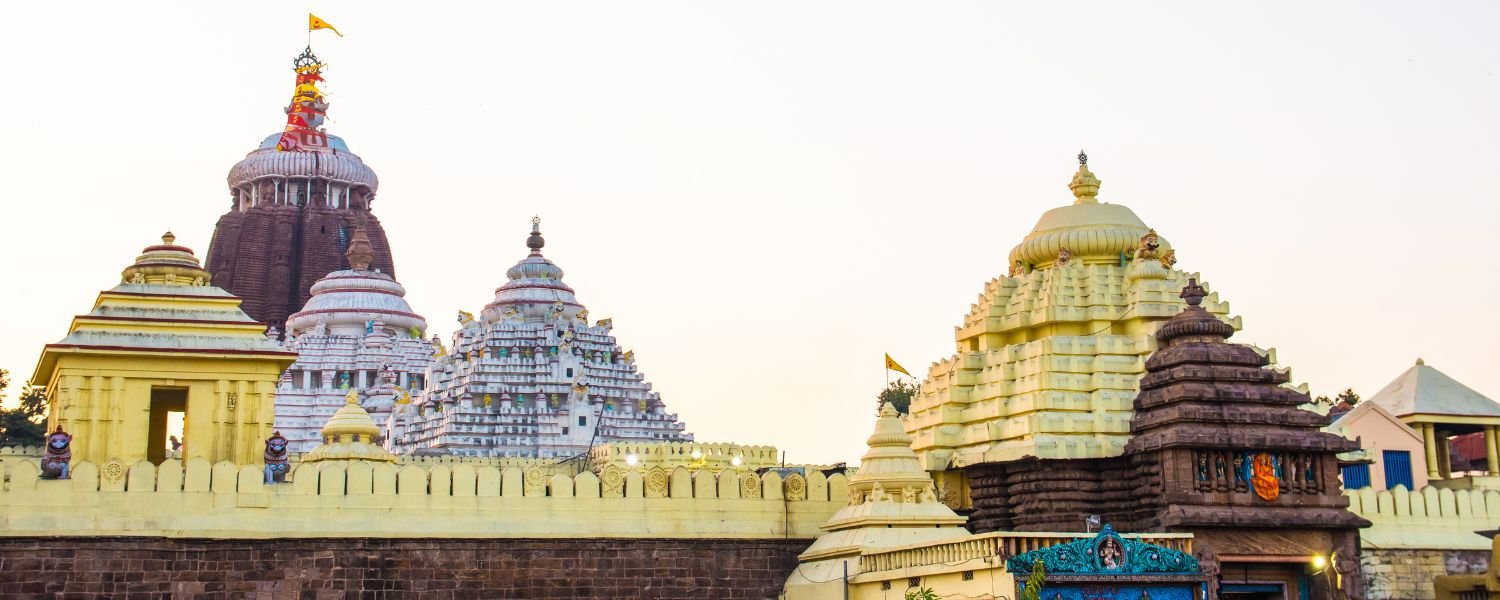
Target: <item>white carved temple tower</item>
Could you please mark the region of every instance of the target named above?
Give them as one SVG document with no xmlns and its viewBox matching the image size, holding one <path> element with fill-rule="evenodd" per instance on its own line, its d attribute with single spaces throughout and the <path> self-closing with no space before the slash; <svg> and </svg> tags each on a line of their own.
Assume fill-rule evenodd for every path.
<svg viewBox="0 0 1500 600">
<path fill-rule="evenodd" d="M 299 353 L 297 361 L 283 374 L 276 393 L 275 426 L 288 440 L 291 452 L 307 452 L 322 443 L 321 428 L 346 402 L 346 396 L 351 390 L 357 392 L 361 405 L 380 427 L 395 406 L 410 402 L 411 390 L 421 390 L 433 353 L 434 344 L 423 339 L 427 324 L 404 300 L 405 288 L 390 275 L 371 267 L 371 244 L 363 228 L 355 229 L 346 254 L 350 269 L 331 272 L 311 286 L 312 295 L 304 307 L 287 319 L 288 330 L 285 345 Z"/>
<path fill-rule="evenodd" d="M 573 289 L 562 281 L 563 271 L 541 254 L 544 243 L 536 218 L 528 241 L 529 255 L 507 271 L 508 280 L 476 319 L 468 312 L 459 313 L 460 329 L 453 335 L 451 353 L 440 347 L 424 391 L 415 403 L 398 405 L 387 425 L 387 442 L 394 453 L 449 454 L 469 456 L 582 457 L 593 447 L 620 441 L 692 441 L 675 414 L 667 413 L 661 399 L 636 369 L 633 352 L 623 351 L 612 335 L 610 318 L 590 324 L 587 311 L 576 299 Z"/>
</svg>

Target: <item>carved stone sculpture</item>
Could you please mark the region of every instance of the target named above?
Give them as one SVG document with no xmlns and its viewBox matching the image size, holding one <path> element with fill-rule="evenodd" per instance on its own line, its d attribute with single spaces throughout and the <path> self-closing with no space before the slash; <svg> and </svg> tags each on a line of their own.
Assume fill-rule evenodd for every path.
<svg viewBox="0 0 1500 600">
<path fill-rule="evenodd" d="M 264 483 L 284 483 L 289 470 L 288 457 L 288 440 L 277 430 L 265 442 L 264 460 L 265 464 L 264 473 Z"/>
<path fill-rule="evenodd" d="M 70 473 L 71 449 L 70 445 L 73 436 L 63 431 L 62 426 L 58 425 L 53 433 L 48 434 L 45 454 L 40 460 L 40 477 L 50 479 L 69 479 Z"/>
<path fill-rule="evenodd" d="M 1140 240 L 1135 255 L 1135 260 L 1141 260 L 1158 258 L 1157 251 L 1160 245 L 1157 233 L 1152 229 L 1147 232 Z"/>
</svg>

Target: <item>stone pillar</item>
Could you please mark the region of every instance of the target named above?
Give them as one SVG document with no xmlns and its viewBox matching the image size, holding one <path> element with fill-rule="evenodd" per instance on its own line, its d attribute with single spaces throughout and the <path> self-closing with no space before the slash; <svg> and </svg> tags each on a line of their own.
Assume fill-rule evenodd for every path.
<svg viewBox="0 0 1500 600">
<path fill-rule="evenodd" d="M 1423 441 L 1429 479 L 1436 479 L 1440 478 L 1438 458 L 1437 457 L 1437 442 L 1435 438 L 1434 424 L 1430 423 L 1422 423 Z"/>
<path fill-rule="evenodd" d="M 1437 436 L 1438 445 L 1437 449 L 1439 466 L 1439 472 L 1444 479 L 1448 479 L 1453 477 L 1451 469 L 1451 455 L 1450 438 L 1447 434 Z"/>
<path fill-rule="evenodd" d="M 1500 475 L 1500 451 L 1497 451 L 1496 443 L 1497 431 L 1497 427 L 1493 425 L 1485 426 L 1485 445 L 1487 456 L 1487 474 L 1491 476 Z"/>
</svg>

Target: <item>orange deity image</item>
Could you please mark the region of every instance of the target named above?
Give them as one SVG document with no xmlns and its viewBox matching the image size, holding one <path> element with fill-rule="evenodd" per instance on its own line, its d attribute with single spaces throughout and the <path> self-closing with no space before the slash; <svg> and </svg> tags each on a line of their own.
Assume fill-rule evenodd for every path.
<svg viewBox="0 0 1500 600">
<path fill-rule="evenodd" d="M 1259 497 L 1268 502 L 1274 502 L 1279 496 L 1279 481 L 1275 471 L 1273 460 L 1269 454 L 1262 452 L 1255 455 L 1252 460 L 1252 486 Z"/>
</svg>

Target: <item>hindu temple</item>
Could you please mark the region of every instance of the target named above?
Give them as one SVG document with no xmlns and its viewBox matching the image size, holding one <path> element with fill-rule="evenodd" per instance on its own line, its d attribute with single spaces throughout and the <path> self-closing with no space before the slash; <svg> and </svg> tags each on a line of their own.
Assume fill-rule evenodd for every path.
<svg viewBox="0 0 1500 600">
<path fill-rule="evenodd" d="M 1089 170 L 1086 154 L 1080 152 L 1078 170 L 1069 184 L 1074 202 L 1045 212 L 1030 233 L 1010 251 L 1008 273 L 988 281 L 955 332 L 957 354 L 931 365 L 906 425 L 927 471 L 940 472 L 940 497 L 953 508 L 970 507 L 969 489 L 981 495 L 988 466 L 1022 458 L 1088 458 L 1120 455 L 1130 437 L 1132 405 L 1147 356 L 1159 347 L 1152 333 L 1185 306 L 1177 293 L 1192 274 L 1176 269 L 1176 253 L 1169 242 L 1123 205 L 1099 201 L 1100 180 Z M 1230 307 L 1211 293 L 1202 306 L 1215 315 L 1227 315 Z M 983 510 L 984 499 L 972 498 L 972 506 Z"/>
<path fill-rule="evenodd" d="M 218 285 L 244 300 L 243 308 L 253 319 L 279 326 L 310 299 L 312 285 L 329 272 L 350 268 L 344 256 L 356 227 L 364 229 L 369 239 L 372 267 L 394 277 L 391 251 L 383 229 L 370 208 L 379 185 L 376 175 L 340 138 L 323 129 L 328 103 L 318 88 L 324 65 L 309 48 L 294 60 L 295 87 L 293 97 L 286 109 L 286 128 L 270 135 L 230 170 L 228 177 L 230 208 L 217 222 L 207 257 L 207 268 Z"/>
<path fill-rule="evenodd" d="M 163 461 L 168 457 L 169 423 L 174 413 L 182 422 L 182 455 L 216 461 L 248 461 L 257 459 L 262 442 L 272 431 L 275 382 L 296 356 L 262 334 L 266 327 L 241 311 L 241 299 L 214 285 L 190 248 L 176 244 L 174 234 L 167 232 L 158 244 L 148 246 L 121 274 L 119 283 L 99 294 L 91 311 L 74 318 L 65 337 L 45 347 L 30 382 L 49 390 L 48 429 L 62 428 L 72 435 L 73 453 L 81 460 Z"/>
<path fill-rule="evenodd" d="M 417 401 L 399 405 L 387 422 L 387 440 L 396 453 L 434 452 L 469 456 L 580 457 L 609 442 L 634 441 L 676 442 L 693 440 L 675 414 L 670 413 L 636 367 L 634 353 L 623 349 L 611 333 L 612 319 L 590 320 L 588 311 L 577 299 L 573 289 L 563 282 L 563 270 L 542 255 L 545 242 L 539 230 L 539 219 L 535 219 L 526 244 L 530 253 L 507 271 L 508 281 L 496 289 L 495 296 L 477 318 L 467 312 L 459 312 L 459 329 L 453 334 L 451 351 L 440 346 L 425 387 Z"/>
<path fill-rule="evenodd" d="M 1195 273 L 1178 269 L 1175 248 L 1129 208 L 1099 200 L 1100 183 L 1080 151 L 1070 204 L 1047 211 L 1007 257 L 1008 274 L 989 280 L 955 332 L 956 353 L 931 365 L 907 415 L 883 403 L 858 465 L 789 464 L 774 446 L 696 443 L 614 334 L 612 318 L 594 319 L 545 250 L 539 219 L 533 219 L 523 256 L 478 315 L 463 310 L 446 344 L 408 302 L 371 203 L 378 185 L 374 172 L 323 126 L 328 104 L 319 88 L 324 64 L 309 49 L 294 61 L 295 87 L 283 130 L 270 136 L 230 171 L 231 208 L 218 221 L 206 267 L 170 233 L 144 249 L 57 343 L 45 345 L 30 383 L 46 388 L 48 432 L 44 446 L 0 449 L 0 597 L 628 598 L 1321 600 L 1500 599 L 1500 404 L 1421 362 L 1332 425 L 1269 351 L 1231 342 L 1241 323 Z M 333 26 L 309 14 L 309 32 Z M 168 444 L 171 428 L 181 427 L 180 448 Z"/>
<path fill-rule="evenodd" d="M 299 360 L 284 372 L 276 392 L 276 428 L 286 437 L 292 452 L 307 452 L 320 443 L 320 429 L 336 411 L 343 410 L 347 394 L 353 390 L 380 430 L 396 405 L 411 402 L 412 390 L 422 390 L 435 347 L 425 337 L 427 322 L 404 300 L 406 289 L 389 274 L 371 267 L 372 248 L 364 228 L 354 228 L 345 256 L 350 268 L 329 273 L 312 286 L 309 302 L 286 320 L 285 347 L 296 352 Z"/>
</svg>

